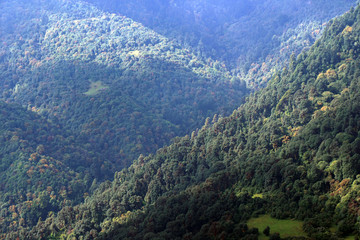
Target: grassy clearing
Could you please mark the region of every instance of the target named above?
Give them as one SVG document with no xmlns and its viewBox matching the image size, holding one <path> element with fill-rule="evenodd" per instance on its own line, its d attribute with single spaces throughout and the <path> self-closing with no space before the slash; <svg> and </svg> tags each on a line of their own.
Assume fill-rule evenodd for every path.
<svg viewBox="0 0 360 240">
<path fill-rule="evenodd" d="M 270 227 L 270 234 L 275 233 L 275 232 L 279 233 L 281 237 L 299 236 L 303 236 L 306 237 L 307 235 L 302 229 L 303 222 L 302 221 L 292 220 L 281 220 L 273 218 L 269 215 L 263 215 L 257 218 L 252 218 L 248 221 L 247 225 L 248 223 L 249 228 L 258 228 L 259 230 L 259 240 L 266 239 L 270 239 L 263 234 L 264 229 L 268 226 Z"/>
<path fill-rule="evenodd" d="M 346 236 L 344 240 L 354 240 L 355 238 L 355 236 L 347 236 L 347 238 Z"/>
<path fill-rule="evenodd" d="M 329 230 L 331 231 L 329 232 L 336 233 L 338 229 L 339 228 L 335 225 L 333 225 Z M 355 240 L 355 235 L 350 235 L 343 238 L 345 240 Z"/>
<path fill-rule="evenodd" d="M 255 194 L 251 197 L 254 198 L 261 198 L 262 199 L 263 198 L 263 194 L 262 193 L 258 193 L 256 194 Z"/>
<path fill-rule="evenodd" d="M 100 81 L 95 81 L 97 82 L 91 82 L 90 87 L 90 89 L 86 92 L 84 94 L 89 96 L 93 96 L 96 95 L 102 91 L 107 90 L 109 87 L 105 85 Z"/>
<path fill-rule="evenodd" d="M 140 55 L 140 51 L 138 50 L 134 50 L 136 51 L 130 51 L 129 54 L 130 55 L 137 57 L 141 56 Z"/>
</svg>

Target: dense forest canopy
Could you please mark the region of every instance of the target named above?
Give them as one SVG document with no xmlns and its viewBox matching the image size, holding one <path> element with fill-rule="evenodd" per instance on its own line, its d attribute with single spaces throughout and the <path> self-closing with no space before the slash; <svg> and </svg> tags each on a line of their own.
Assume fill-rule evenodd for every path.
<svg viewBox="0 0 360 240">
<path fill-rule="evenodd" d="M 297 239 L 334 239 L 359 237 L 360 95 L 359 71 L 360 7 L 352 8 L 356 1 L 347 0 L 327 1 L 247 1 L 184 1 L 50 0 L 5 0 L 0 3 L 0 239 L 247 239 L 287 237 Z M 301 227 L 289 235 L 285 230 L 277 230 L 275 224 L 262 228 L 256 221 L 270 218 Z"/>
<path fill-rule="evenodd" d="M 97 177 L 112 177 L 113 172 L 129 165 L 140 153 L 147 154 L 168 143 L 171 138 L 188 133 L 200 126 L 208 116 L 215 114 L 228 114 L 240 103 L 247 90 L 244 82 L 234 77 L 218 62 L 209 59 L 205 61 L 199 59 L 190 51 L 134 21 L 125 17 L 100 11 L 88 4 L 75 1 L 40 1 L 27 2 L 9 1 L 2 2 L 3 20 L 14 26 L 10 30 L 5 27 L 1 30 L 2 42 L 1 75 L 2 83 L 0 87 L 3 100 L 18 103 L 32 110 L 72 131 L 77 141 L 81 143 L 88 142 L 88 150 L 101 152 L 107 163 Z"/>
<path fill-rule="evenodd" d="M 257 239 L 260 229 L 248 227 L 247 220 L 264 213 L 282 219 L 295 218 L 302 221 L 302 232 L 310 239 L 337 239 L 359 235 L 358 223 L 359 207 L 360 115 L 359 51 L 357 42 L 360 34 L 360 8 L 356 8 L 339 18 L 332 21 L 320 40 L 307 52 L 302 53 L 297 59 L 293 59 L 288 68 L 274 75 L 268 86 L 247 98 L 246 102 L 228 117 L 216 117 L 212 120 L 208 119 L 200 131 L 189 136 L 174 139 L 172 144 L 157 151 L 156 155 L 140 156 L 131 167 L 115 174 L 114 181 L 101 184 L 94 193 L 82 204 L 71 209 L 63 208 L 57 216 L 52 216 L 38 224 L 27 237 L 34 239 L 50 235 L 55 238 L 70 237 L 82 239 Z M 280 239 L 279 233 L 272 233 L 269 239 Z"/>
<path fill-rule="evenodd" d="M 280 70 L 283 65 L 292 53 L 299 54 L 303 48 L 311 46 L 318 37 L 323 29 L 323 25 L 332 18 L 343 13 L 355 5 L 355 0 L 328 1 L 324 0 L 311 1 L 297 0 L 290 1 L 284 0 L 222 0 L 216 1 L 200 0 L 196 1 L 186 0 L 172 0 L 152 1 L 132 0 L 128 1 L 114 0 L 101 1 L 97 0 L 86 0 L 104 10 L 125 15 L 190 48 L 201 57 L 211 57 L 225 63 L 228 68 L 232 70 L 234 74 L 250 83 L 252 87 L 264 86 L 271 77 L 271 71 Z"/>
</svg>

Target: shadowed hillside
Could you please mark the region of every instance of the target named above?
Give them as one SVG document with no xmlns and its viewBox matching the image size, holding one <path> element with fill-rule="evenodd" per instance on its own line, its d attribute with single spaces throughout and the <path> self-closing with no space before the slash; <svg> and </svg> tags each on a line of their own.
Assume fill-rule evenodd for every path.
<svg viewBox="0 0 360 240">
<path fill-rule="evenodd" d="M 82 204 L 71 209 L 67 208 L 41 222 L 26 237 L 36 239 L 47 236 L 60 239 L 66 237 L 81 239 L 218 239 L 257 238 L 259 229 L 247 227 L 248 219 L 265 213 L 280 219 L 297 219 L 302 221 L 304 231 L 310 239 L 339 239 L 346 236 L 358 236 L 359 198 L 360 116 L 359 51 L 357 42 L 360 34 L 360 8 L 356 8 L 339 18 L 330 22 L 321 39 L 309 50 L 290 62 L 288 67 L 274 76 L 266 88 L 248 97 L 245 103 L 227 117 L 216 117 L 212 120 L 207 119 L 203 127 L 189 136 L 174 139 L 172 144 L 159 150 L 154 155 L 140 156 L 129 168 L 115 174 L 114 181 L 104 183 Z"/>
<path fill-rule="evenodd" d="M 281 0 L 243 0 L 239 1 L 233 0 L 226 0 L 210 1 L 206 0 L 194 1 L 171 1 L 167 0 L 155 1 L 132 0 L 128 1 L 114 0 L 101 1 L 95 0 L 86 0 L 102 9 L 127 16 L 164 35 L 179 42 L 183 45 L 191 47 L 200 59 L 210 57 L 224 62 L 228 68 L 232 70 L 233 74 L 248 82 L 251 87 L 255 88 L 264 87 L 274 72 L 281 70 L 293 52 L 296 56 L 305 48 L 310 47 L 320 35 L 324 28 L 324 24 L 334 17 L 342 14 L 356 4 L 356 0 L 328 1 L 324 0 L 310 1 L 297 0 L 293 1 Z"/>
<path fill-rule="evenodd" d="M 114 171 L 129 165 L 140 153 L 147 154 L 168 143 L 172 137 L 186 134 L 201 126 L 207 116 L 230 113 L 232 109 L 240 104 L 247 90 L 244 82 L 233 76 L 218 62 L 209 59 L 205 61 L 199 59 L 189 50 L 185 49 L 142 25 L 126 17 L 103 12 L 88 4 L 74 1 L 30 1 L 22 2 L 9 0 L 1 3 L 1 20 L 10 24 L 11 28 L 1 25 L 1 44 L 0 73 L 2 99 L 20 104 L 59 124 L 74 133 L 77 142 L 83 144 L 88 150 L 100 154 L 104 160 L 103 164 L 90 167 L 98 169 L 97 177 L 102 178 L 112 177 Z"/>
</svg>

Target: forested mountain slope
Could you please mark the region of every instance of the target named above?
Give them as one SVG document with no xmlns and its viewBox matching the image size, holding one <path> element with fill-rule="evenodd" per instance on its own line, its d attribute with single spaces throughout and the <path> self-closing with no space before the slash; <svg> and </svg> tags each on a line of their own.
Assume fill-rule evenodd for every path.
<svg viewBox="0 0 360 240">
<path fill-rule="evenodd" d="M 99 169 L 97 178 L 112 177 L 114 171 L 129 165 L 140 153 L 149 154 L 170 141 L 175 136 L 184 135 L 202 124 L 206 117 L 218 113 L 223 114 L 230 113 L 234 107 L 239 105 L 247 90 L 244 82 L 234 77 L 218 62 L 208 59 L 204 61 L 199 59 L 190 51 L 134 21 L 120 15 L 105 13 L 86 3 L 71 0 L 61 1 L 57 0 L 43 1 L 38 0 L 26 1 L 17 1 L 7 0 L 0 3 L 0 42 L 0 90 L 2 99 L 11 102 L 16 102 L 32 110 L 72 131 L 76 142 L 84 145 L 87 149 L 101 155 L 103 159 L 103 164 L 82 166 Z"/>
<path fill-rule="evenodd" d="M 200 59 L 210 57 L 226 63 L 227 67 L 240 77 L 245 80 L 254 88 L 263 87 L 271 77 L 274 72 L 281 69 L 292 53 L 299 54 L 303 48 L 311 46 L 321 33 L 325 23 L 334 17 L 342 14 L 357 2 L 356 0 L 345 0 L 329 1 L 323 0 L 311 1 L 295 0 L 291 1 L 283 0 L 219 0 L 215 1 L 203 0 L 198 1 L 186 0 L 171 0 L 152 1 L 132 0 L 128 1 L 116 0 L 85 0 L 107 11 L 123 14 L 166 36 L 194 49 Z"/>
<path fill-rule="evenodd" d="M 65 206 L 82 202 L 86 193 L 90 189 L 95 173 L 90 169 L 77 167 L 91 163 L 95 164 L 101 160 L 100 156 L 88 151 L 76 142 L 73 136 L 58 125 L 45 120 L 35 113 L 25 110 L 20 106 L 0 102 L 0 209 L 0 238 L 2 239 L 4 233 L 10 231 L 16 231 L 19 226 L 32 226 L 36 224 L 41 216 L 44 220 L 50 212 L 55 212 Z"/>
<path fill-rule="evenodd" d="M 153 155 L 139 157 L 131 167 L 115 174 L 114 182 L 105 182 L 82 204 L 71 209 L 65 208 L 41 222 L 30 232 L 25 234 L 28 238 L 39 239 L 68 237 L 78 239 L 235 239 L 257 237 L 257 229 L 248 229 L 246 222 L 251 216 L 266 213 L 278 218 L 295 218 L 304 221 L 303 229 L 311 239 L 337 239 L 350 235 L 359 235 L 358 220 L 359 215 L 360 117 L 360 58 L 359 54 L 360 24 L 360 8 L 356 8 L 339 18 L 330 22 L 321 39 L 307 52 L 292 60 L 287 68 L 275 75 L 266 88 L 252 95 L 229 117 L 209 119 L 201 129 L 190 136 L 175 139 L 172 144 L 159 150 Z"/>
</svg>

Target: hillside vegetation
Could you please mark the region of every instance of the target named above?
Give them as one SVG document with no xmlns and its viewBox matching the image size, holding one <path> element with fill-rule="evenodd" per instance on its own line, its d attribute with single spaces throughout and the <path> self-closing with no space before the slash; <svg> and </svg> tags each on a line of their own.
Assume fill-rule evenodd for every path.
<svg viewBox="0 0 360 240">
<path fill-rule="evenodd" d="M 247 91 L 245 83 L 235 78 L 218 62 L 209 59 L 201 61 L 190 51 L 132 20 L 122 16 L 103 12 L 88 4 L 76 1 L 41 0 L 23 1 L 6 0 L 0 2 L 0 208 L 0 238 L 14 239 L 12 233 L 23 235 L 41 220 L 53 215 L 63 208 L 69 208 L 81 202 L 94 191 L 100 182 L 113 178 L 114 172 L 130 165 L 141 153 L 149 154 L 170 141 L 175 136 L 184 135 L 201 126 L 207 116 L 230 113 L 234 107 L 239 105 Z"/>
<path fill-rule="evenodd" d="M 0 102 L 0 183 L 0 239 L 3 239 L 3 234 L 9 231 L 17 231 L 20 226 L 24 227 L 35 225 L 40 218 L 45 219 L 50 212 L 55 212 L 66 206 L 82 202 L 87 194 L 93 182 L 94 173 L 89 169 L 73 167 L 97 162 L 101 158 L 97 155 L 88 151 L 76 142 L 70 132 L 64 130 L 58 125 L 45 120 L 32 111 L 27 111 L 16 105 Z M 96 184 L 91 187 L 95 188 Z"/>
<path fill-rule="evenodd" d="M 30 239 L 73 239 L 224 239 L 257 238 L 258 230 L 247 226 L 248 219 L 265 213 L 280 219 L 295 219 L 303 221 L 303 230 L 310 239 L 337 239 L 350 235 L 359 235 L 358 219 L 359 215 L 360 117 L 360 60 L 359 56 L 360 18 L 360 8 L 356 8 L 339 18 L 330 22 L 321 39 L 314 44 L 309 51 L 303 53 L 296 59 L 292 58 L 288 67 L 274 75 L 266 88 L 248 97 L 245 103 L 227 117 L 214 116 L 213 120 L 208 118 L 200 130 L 184 137 L 174 139 L 172 144 L 159 150 L 153 155 L 141 156 L 128 168 L 116 173 L 113 181 L 101 184 L 92 196 L 88 197 L 83 204 L 70 208 L 63 208 L 59 213 L 50 216 L 30 231 L 12 233 L 8 236 L 25 236 Z"/>
<path fill-rule="evenodd" d="M 295 0 L 291 1 L 283 0 L 219 0 L 215 1 L 203 0 L 194 1 L 190 0 L 174 1 L 167 0 L 155 1 L 130 0 L 126 1 L 118 0 L 86 0 L 100 8 L 115 13 L 119 13 L 129 17 L 160 33 L 165 36 L 193 49 L 198 58 L 205 59 L 209 57 L 224 62 L 233 74 L 244 80 L 253 88 L 264 87 L 274 73 L 282 68 L 293 53 L 297 55 L 305 48 L 310 47 L 321 34 L 326 24 L 330 19 L 342 14 L 356 4 L 357 0 L 345 0 L 329 1 L 323 0 L 311 1 Z"/>
<path fill-rule="evenodd" d="M 96 177 L 102 179 L 112 177 L 114 172 L 130 165 L 131 161 L 142 153 L 147 155 L 167 143 L 175 136 L 184 135 L 201 126 L 206 117 L 215 114 L 230 114 L 233 108 L 239 105 L 247 92 L 245 83 L 234 77 L 218 62 L 208 59 L 204 61 L 199 59 L 190 51 L 134 21 L 123 16 L 103 12 L 88 4 L 72 0 L 66 1 L 51 0 L 15 1 L 8 0 L 1 2 L 0 14 L 2 23 L 0 29 L 1 44 L 0 57 L 0 84 L 1 99 L 20 104 L 71 131 L 77 143 L 82 144 L 87 150 L 100 155 L 104 162 L 100 164 L 90 162 L 85 166 L 79 164 L 80 167 L 90 167 L 98 170 Z"/>
</svg>

